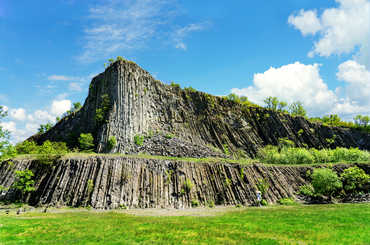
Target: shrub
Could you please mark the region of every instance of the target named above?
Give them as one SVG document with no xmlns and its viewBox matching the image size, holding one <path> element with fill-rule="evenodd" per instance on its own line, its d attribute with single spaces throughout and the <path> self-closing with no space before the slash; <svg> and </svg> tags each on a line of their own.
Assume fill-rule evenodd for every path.
<svg viewBox="0 0 370 245">
<path fill-rule="evenodd" d="M 108 151 L 110 151 L 117 145 L 117 141 L 115 136 L 111 136 L 110 138 L 109 136 L 108 145 Z"/>
<path fill-rule="evenodd" d="M 357 167 L 352 167 L 344 170 L 340 177 L 343 183 L 344 190 L 349 193 L 357 193 L 364 190 L 368 190 L 368 188 L 366 188 L 370 183 L 370 176 L 366 174 L 364 170 L 359 168 L 356 166 Z"/>
<path fill-rule="evenodd" d="M 214 208 L 215 206 L 215 205 L 214 201 L 209 201 L 208 200 L 207 205 L 209 208 Z"/>
<path fill-rule="evenodd" d="M 308 184 L 301 186 L 298 193 L 305 196 L 314 196 L 314 190 L 312 186 L 313 185 L 306 185 Z"/>
<path fill-rule="evenodd" d="M 166 134 L 165 137 L 166 139 L 170 139 L 174 138 L 174 135 L 170 133 Z"/>
<path fill-rule="evenodd" d="M 35 183 L 33 179 L 32 179 L 34 175 L 32 171 L 30 170 L 25 170 L 21 171 L 15 171 L 16 179 L 17 180 L 13 183 L 12 187 L 20 191 L 21 193 L 21 200 L 23 200 L 25 194 L 36 190 L 35 189 L 34 185 Z"/>
<path fill-rule="evenodd" d="M 261 193 L 262 196 L 266 193 L 269 188 L 269 184 L 266 179 L 258 179 L 256 184 L 257 188 Z"/>
<path fill-rule="evenodd" d="M 316 194 L 326 195 L 327 196 L 331 197 L 338 189 L 342 187 L 342 184 L 336 173 L 332 170 L 327 168 L 318 168 L 313 171 L 312 176 L 312 185 Z"/>
<path fill-rule="evenodd" d="M 81 132 L 79 139 L 78 138 L 79 145 L 81 150 L 89 152 L 90 151 L 92 151 L 95 145 L 94 144 L 94 139 L 91 133 L 86 134 L 82 133 Z"/>
<path fill-rule="evenodd" d="M 18 154 L 37 154 L 38 152 L 39 146 L 33 141 L 27 141 L 27 140 L 17 144 L 15 147 Z"/>
<path fill-rule="evenodd" d="M 134 137 L 134 141 L 136 145 L 141 146 L 143 145 L 144 141 L 144 136 L 142 135 L 135 135 Z"/>
<path fill-rule="evenodd" d="M 199 201 L 197 200 L 192 200 L 191 202 L 191 206 L 194 207 L 198 207 L 199 205 Z"/>
<path fill-rule="evenodd" d="M 262 199 L 260 203 L 261 203 L 262 206 L 268 206 L 268 202 L 264 199 Z"/>
<path fill-rule="evenodd" d="M 183 184 L 182 189 L 183 192 L 185 193 L 189 193 L 193 187 L 193 183 L 188 179 L 186 179 Z"/>
<path fill-rule="evenodd" d="M 283 198 L 281 199 L 277 202 L 281 205 L 296 205 L 297 203 L 291 198 Z"/>
</svg>

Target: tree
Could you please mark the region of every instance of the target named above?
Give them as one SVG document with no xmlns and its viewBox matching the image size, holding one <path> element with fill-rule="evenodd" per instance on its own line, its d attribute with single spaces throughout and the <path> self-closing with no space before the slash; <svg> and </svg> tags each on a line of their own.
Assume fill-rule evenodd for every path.
<svg viewBox="0 0 370 245">
<path fill-rule="evenodd" d="M 356 115 L 358 116 L 354 117 L 355 124 L 358 126 L 368 127 L 366 126 L 368 126 L 370 121 L 370 117 L 368 116 Z"/>
<path fill-rule="evenodd" d="M 14 157 L 16 155 L 16 151 L 14 146 L 10 144 L 9 140 L 10 138 L 10 132 L 2 127 L 1 124 L 2 119 L 6 117 L 7 116 L 7 112 L 3 106 L 0 106 L 0 161 Z"/>
<path fill-rule="evenodd" d="M 22 171 L 15 171 L 16 179 L 12 186 L 21 192 L 21 200 L 23 200 L 25 194 L 26 194 L 35 190 L 34 183 L 35 185 L 35 181 L 32 179 L 34 175 L 32 171 L 30 170 L 24 170 Z"/>
<path fill-rule="evenodd" d="M 300 116 L 305 117 L 306 115 L 306 111 L 303 106 L 303 103 L 299 101 L 295 101 L 297 102 L 293 102 L 289 107 L 289 111 L 292 116 Z"/>
<path fill-rule="evenodd" d="M 277 98 L 278 97 L 272 97 L 270 96 L 268 97 L 264 100 L 265 105 L 266 104 L 266 109 L 276 110 L 278 109 L 279 101 Z"/>
<path fill-rule="evenodd" d="M 277 110 L 281 112 L 287 111 L 284 109 L 287 105 L 287 102 L 281 101 L 279 101 Z"/>
<path fill-rule="evenodd" d="M 74 104 L 73 102 L 73 107 L 72 111 L 75 112 L 81 109 L 82 107 L 81 103 L 79 102 L 75 102 Z"/>
<path fill-rule="evenodd" d="M 338 125 L 341 121 L 341 118 L 336 114 L 331 114 L 333 115 L 325 116 L 322 118 L 322 122 L 326 123 L 332 126 Z"/>
<path fill-rule="evenodd" d="M 79 139 L 78 139 L 80 147 L 81 150 L 86 151 L 92 151 L 95 145 L 94 144 L 94 139 L 91 133 L 86 134 L 82 133 L 81 132 Z"/>
<path fill-rule="evenodd" d="M 313 171 L 311 178 L 312 176 L 312 185 L 314 189 L 315 193 L 328 196 L 331 197 L 335 192 L 337 190 L 342 187 L 342 183 L 337 175 L 333 170 L 326 168 L 318 168 Z"/>
<path fill-rule="evenodd" d="M 53 127 L 53 124 L 49 122 L 45 124 L 41 124 L 38 130 L 38 131 L 40 134 L 45 133 Z"/>
</svg>

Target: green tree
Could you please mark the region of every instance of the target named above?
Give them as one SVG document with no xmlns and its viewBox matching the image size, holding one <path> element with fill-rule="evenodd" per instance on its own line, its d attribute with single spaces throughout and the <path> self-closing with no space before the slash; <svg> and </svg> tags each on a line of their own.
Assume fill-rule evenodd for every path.
<svg viewBox="0 0 370 245">
<path fill-rule="evenodd" d="M 356 193 L 360 191 L 366 190 L 369 186 L 370 182 L 370 176 L 366 174 L 364 170 L 359 168 L 356 166 L 344 170 L 340 177 L 343 183 L 344 190 L 349 193 Z"/>
<path fill-rule="evenodd" d="M 370 117 L 368 116 L 356 115 L 358 116 L 354 117 L 355 124 L 358 126 L 366 127 L 368 126 L 370 121 Z"/>
<path fill-rule="evenodd" d="M 79 139 L 78 139 L 80 147 L 80 149 L 84 151 L 88 151 L 88 152 L 93 150 L 95 145 L 94 144 L 94 139 L 91 133 L 86 134 L 82 133 L 81 132 Z"/>
<path fill-rule="evenodd" d="M 311 176 L 312 178 L 312 185 L 316 194 L 326 195 L 327 196 L 331 197 L 336 191 L 342 187 L 342 184 L 339 178 L 336 173 L 332 170 L 327 168 L 318 168 L 313 170 L 313 172 Z"/>
<path fill-rule="evenodd" d="M 31 170 L 25 170 L 21 171 L 15 171 L 16 180 L 15 181 L 12 186 L 14 188 L 20 191 L 21 193 L 21 200 L 23 200 L 25 195 L 30 192 L 35 191 L 35 187 L 34 186 L 35 182 L 33 179 L 34 174 L 33 173 Z"/>
<path fill-rule="evenodd" d="M 12 144 L 11 145 L 9 140 L 10 138 L 10 132 L 2 127 L 1 124 L 0 125 L 0 161 L 2 161 L 6 159 L 12 158 L 16 155 L 16 151 L 14 146 Z M 2 122 L 3 121 L 1 120 L 7 116 L 7 112 L 3 106 L 0 106 L 0 123 Z"/>
<path fill-rule="evenodd" d="M 73 104 L 73 110 L 72 108 L 73 112 L 75 112 L 81 109 L 82 107 L 81 103 L 80 102 L 76 102 L 74 103 Z"/>
<path fill-rule="evenodd" d="M 306 111 L 303 106 L 303 103 L 299 101 L 295 101 L 297 102 L 293 102 L 289 107 L 289 111 L 292 116 L 300 116 L 305 117 L 306 115 Z"/>
<path fill-rule="evenodd" d="M 45 124 L 41 124 L 38 130 L 39 133 L 41 134 L 45 133 L 53 127 L 53 124 L 49 122 Z"/>
<path fill-rule="evenodd" d="M 271 96 L 267 97 L 264 101 L 265 105 L 266 103 L 266 108 L 269 109 L 277 111 L 276 110 L 278 109 L 279 101 L 277 97 L 272 97 Z"/>
</svg>

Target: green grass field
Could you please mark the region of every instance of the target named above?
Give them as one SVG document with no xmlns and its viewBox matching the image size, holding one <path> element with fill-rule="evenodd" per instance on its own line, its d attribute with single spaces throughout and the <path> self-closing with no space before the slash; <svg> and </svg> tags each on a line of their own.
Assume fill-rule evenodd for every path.
<svg viewBox="0 0 370 245">
<path fill-rule="evenodd" d="M 207 217 L 181 216 L 177 217 L 169 216 L 154 217 L 150 216 L 134 216 L 119 212 L 94 212 L 38 213 L 28 213 L 18 216 L 13 213 L 8 215 L 0 213 L 0 244 L 352 244 L 370 244 L 370 203 L 365 204 L 353 204 L 298 206 L 276 206 L 264 208 L 255 208 L 231 209 L 234 211 Z"/>
</svg>

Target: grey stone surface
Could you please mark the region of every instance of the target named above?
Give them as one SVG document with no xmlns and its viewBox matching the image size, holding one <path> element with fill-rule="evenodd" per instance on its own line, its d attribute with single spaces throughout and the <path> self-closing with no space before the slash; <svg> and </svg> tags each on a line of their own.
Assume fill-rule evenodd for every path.
<svg viewBox="0 0 370 245">
<path fill-rule="evenodd" d="M 259 179 L 266 179 L 270 186 L 264 198 L 270 203 L 274 203 L 281 198 L 291 197 L 295 198 L 300 186 L 308 182 L 306 174 L 313 167 L 287 166 L 265 166 L 257 164 L 244 166 L 235 164 L 213 163 L 195 163 L 171 160 L 158 160 L 117 156 L 97 156 L 82 158 L 72 158 L 59 160 L 53 165 L 43 165 L 34 160 L 15 160 L 11 166 L 6 162 L 0 163 L 0 185 L 4 187 L 10 187 L 14 181 L 14 170 L 30 169 L 35 173 L 36 191 L 26 197 L 26 201 L 31 205 L 48 206 L 90 206 L 100 209 L 109 209 L 123 207 L 146 208 L 185 208 L 191 206 L 192 201 L 198 201 L 200 205 L 207 206 L 210 202 L 219 205 L 253 205 L 256 200 L 256 184 Z M 0 200 L 11 200 L 15 198 L 16 193 L 11 189 L 0 192 Z M 332 168 L 339 173 L 351 165 L 336 165 Z M 185 181 L 190 181 L 192 188 L 187 192 L 184 186 Z M 362 168 L 366 165 L 358 165 Z"/>
<path fill-rule="evenodd" d="M 87 98 L 81 110 L 63 119 L 54 127 L 43 135 L 36 135 L 31 138 L 41 144 L 44 140 L 59 141 L 67 141 L 71 147 L 76 146 L 78 136 L 82 133 L 90 133 L 94 135 L 97 152 L 104 152 L 138 153 L 143 150 L 166 155 L 201 157 L 217 155 L 219 151 L 214 151 L 214 147 L 224 152 L 225 145 L 231 153 L 242 153 L 253 158 L 261 147 L 269 144 L 277 145 L 279 138 L 286 137 L 295 142 L 297 146 L 305 146 L 318 148 L 353 147 L 370 150 L 370 134 L 347 128 L 330 127 L 317 123 L 312 123 L 301 117 L 296 117 L 258 107 L 248 107 L 223 98 L 210 95 L 202 92 L 186 90 L 164 84 L 156 80 L 147 72 L 134 63 L 127 61 L 117 61 L 92 80 Z M 139 146 L 135 144 L 134 138 L 138 135 L 150 135 L 154 133 L 162 135 L 171 134 L 176 138 L 172 145 L 166 140 L 158 142 L 156 147 L 149 139 L 151 149 L 147 146 Z M 99 123 L 95 120 L 96 110 L 102 107 L 102 97 L 105 93 L 109 98 L 111 106 L 107 112 L 103 123 Z M 116 137 L 118 145 L 109 151 L 107 145 L 107 140 L 112 136 Z M 202 154 L 193 150 L 199 146 L 208 147 Z M 171 153 L 161 150 L 157 150 L 169 146 Z M 189 146 L 187 152 L 181 145 Z"/>
</svg>

